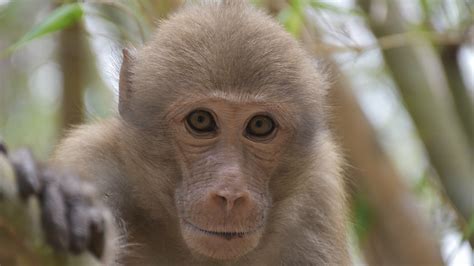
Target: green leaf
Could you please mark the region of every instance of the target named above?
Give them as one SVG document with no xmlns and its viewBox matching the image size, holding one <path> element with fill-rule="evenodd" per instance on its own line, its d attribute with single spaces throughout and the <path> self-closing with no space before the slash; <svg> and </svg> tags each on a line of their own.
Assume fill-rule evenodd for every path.
<svg viewBox="0 0 474 266">
<path fill-rule="evenodd" d="M 292 0 L 289 7 L 282 10 L 278 16 L 279 21 L 283 24 L 287 31 L 296 37 L 299 37 L 302 28 L 304 23 L 304 9 L 305 3 L 301 0 Z"/>
<path fill-rule="evenodd" d="M 0 55 L 0 57 L 7 55 L 33 40 L 46 35 L 50 33 L 58 31 L 66 28 L 72 25 L 78 21 L 83 17 L 84 12 L 81 4 L 77 3 L 63 5 L 54 10 L 46 19 L 39 24 L 35 26 L 32 30 L 27 33 L 17 42 L 11 46 Z"/>
<path fill-rule="evenodd" d="M 470 218 L 468 222 L 467 226 L 464 232 L 464 237 L 462 237 L 466 240 L 470 239 L 474 234 L 474 213 Z"/>
<path fill-rule="evenodd" d="M 359 241 L 364 241 L 374 222 L 374 215 L 373 210 L 370 205 L 368 200 L 363 193 L 359 192 L 355 196 L 353 203 L 354 230 Z"/>
<path fill-rule="evenodd" d="M 414 190 L 416 193 L 417 194 L 421 194 L 426 191 L 429 187 L 430 185 L 428 173 L 424 173 L 422 177 L 416 182 L 414 186 Z"/>
</svg>

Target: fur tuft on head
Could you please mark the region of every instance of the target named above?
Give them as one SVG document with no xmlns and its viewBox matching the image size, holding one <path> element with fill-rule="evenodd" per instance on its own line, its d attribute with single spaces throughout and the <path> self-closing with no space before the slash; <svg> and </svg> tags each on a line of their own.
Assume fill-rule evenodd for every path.
<svg viewBox="0 0 474 266">
<path fill-rule="evenodd" d="M 245 0 L 222 0 L 222 4 L 224 5 L 233 6 L 246 5 L 249 3 Z"/>
</svg>

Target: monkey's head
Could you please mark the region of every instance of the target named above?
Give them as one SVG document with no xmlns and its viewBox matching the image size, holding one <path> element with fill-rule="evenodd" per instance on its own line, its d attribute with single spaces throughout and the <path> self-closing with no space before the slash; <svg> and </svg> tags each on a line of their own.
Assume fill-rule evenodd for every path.
<svg viewBox="0 0 474 266">
<path fill-rule="evenodd" d="M 166 210 L 177 218 L 182 238 L 191 251 L 215 259 L 230 260 L 243 256 L 259 246 L 267 231 L 279 222 L 268 218 L 278 211 L 278 205 L 298 186 L 303 185 L 301 167 L 314 159 L 313 153 L 318 127 L 323 127 L 323 81 L 297 42 L 269 17 L 246 5 L 228 1 L 230 3 L 198 5 L 187 7 L 162 23 L 151 41 L 134 56 L 125 52 L 121 71 L 119 108 L 124 127 L 129 134 L 130 152 L 142 158 L 140 167 L 147 172 L 137 183 L 145 193 L 142 204 L 145 208 L 154 209 L 154 205 L 165 205 Z"/>
</svg>

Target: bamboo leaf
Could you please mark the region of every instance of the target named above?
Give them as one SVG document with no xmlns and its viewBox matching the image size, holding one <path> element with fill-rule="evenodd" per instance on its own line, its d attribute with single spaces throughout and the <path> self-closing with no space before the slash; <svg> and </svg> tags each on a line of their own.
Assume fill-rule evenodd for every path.
<svg viewBox="0 0 474 266">
<path fill-rule="evenodd" d="M 0 55 L 0 57 L 5 56 L 18 49 L 29 42 L 35 39 L 42 37 L 46 35 L 66 28 L 72 25 L 78 21 L 83 17 L 84 12 L 81 4 L 77 3 L 67 4 L 61 6 L 56 9 L 43 21 L 39 24 L 35 26 L 32 30 L 25 34 L 21 39 L 11 46 Z"/>
</svg>

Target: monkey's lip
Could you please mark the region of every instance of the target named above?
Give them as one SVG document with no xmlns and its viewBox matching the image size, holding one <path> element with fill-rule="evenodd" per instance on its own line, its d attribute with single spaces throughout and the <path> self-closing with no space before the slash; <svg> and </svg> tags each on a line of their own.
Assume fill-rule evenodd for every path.
<svg viewBox="0 0 474 266">
<path fill-rule="evenodd" d="M 263 224 L 259 225 L 251 230 L 245 231 L 232 232 L 226 231 L 213 231 L 204 229 L 199 227 L 188 221 L 183 219 L 184 223 L 189 227 L 195 230 L 210 236 L 222 237 L 228 240 L 235 238 L 242 238 L 246 236 L 250 235 L 260 230 L 263 226 Z"/>
</svg>

